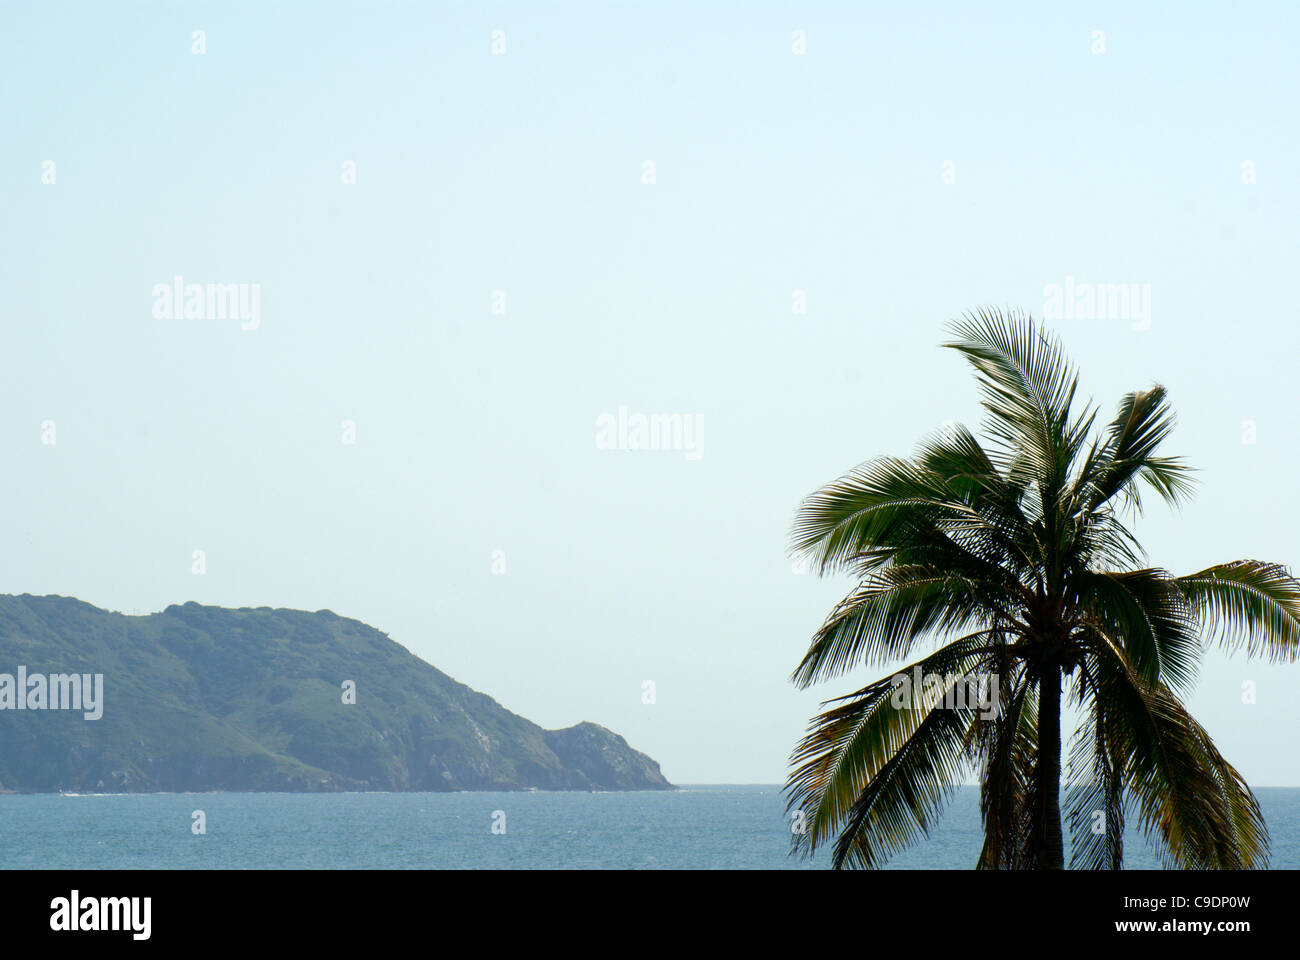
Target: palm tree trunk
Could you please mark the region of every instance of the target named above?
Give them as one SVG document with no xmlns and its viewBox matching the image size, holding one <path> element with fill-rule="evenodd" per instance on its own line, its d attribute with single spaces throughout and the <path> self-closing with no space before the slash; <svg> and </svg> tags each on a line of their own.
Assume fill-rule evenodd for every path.
<svg viewBox="0 0 1300 960">
<path fill-rule="evenodd" d="M 1060 804 L 1061 746 L 1060 720 L 1061 678 L 1060 668 L 1053 663 L 1045 666 L 1039 693 L 1038 728 L 1038 756 L 1036 765 L 1037 795 L 1040 808 L 1035 818 L 1037 830 L 1037 861 L 1039 869 L 1064 869 L 1063 850 L 1063 837 Z"/>
</svg>

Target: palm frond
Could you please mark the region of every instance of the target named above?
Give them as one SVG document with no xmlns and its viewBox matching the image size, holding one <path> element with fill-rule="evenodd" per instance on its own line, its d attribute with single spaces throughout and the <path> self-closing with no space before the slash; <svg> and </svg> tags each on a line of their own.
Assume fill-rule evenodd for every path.
<svg viewBox="0 0 1300 960">
<path fill-rule="evenodd" d="M 1134 801 L 1140 828 L 1149 837 L 1157 839 L 1166 865 L 1182 869 L 1246 869 L 1267 866 L 1268 832 L 1252 792 L 1237 772 L 1218 752 L 1210 738 L 1166 686 L 1145 684 L 1116 641 L 1098 633 L 1091 666 L 1106 727 L 1104 734 L 1122 763 L 1124 782 Z"/>
<path fill-rule="evenodd" d="M 1175 417 L 1163 386 L 1157 385 L 1147 390 L 1132 392 L 1122 397 L 1117 414 L 1109 427 L 1106 442 L 1085 460 L 1076 484 L 1090 511 L 1119 494 L 1140 512 L 1142 505 L 1136 481 L 1144 481 L 1171 505 L 1177 506 L 1195 492 L 1190 469 L 1180 458 L 1156 456 L 1154 452 L 1174 428 Z"/>
<path fill-rule="evenodd" d="M 916 641 L 927 636 L 989 625 L 995 615 L 981 600 L 981 594 L 991 592 L 976 582 L 929 566 L 894 566 L 871 575 L 833 610 L 830 616 L 813 637 L 805 655 L 791 677 L 800 689 L 859 665 L 888 663 L 909 656 Z"/>
<path fill-rule="evenodd" d="M 832 865 L 837 869 L 849 866 L 872 869 L 881 866 L 888 858 L 929 833 L 934 821 L 961 782 L 966 766 L 962 741 L 973 707 L 946 707 L 941 704 L 932 707 L 908 739 L 867 784 L 855 802 L 835 844 Z M 966 681 L 962 677 L 945 689 L 944 696 Z"/>
<path fill-rule="evenodd" d="M 1075 732 L 1066 769 L 1064 819 L 1071 838 L 1070 868 L 1094 870 L 1117 870 L 1122 868 L 1125 814 L 1123 766 L 1115 748 L 1107 739 L 1108 724 L 1101 703 L 1093 699 L 1085 721 Z M 1087 680 L 1075 685 L 1077 703 L 1081 704 L 1090 699 L 1086 694 Z"/>
<path fill-rule="evenodd" d="M 827 702 L 830 708 L 817 717 L 792 756 L 792 772 L 786 786 L 789 811 L 803 811 L 806 831 L 794 834 L 794 849 L 808 856 L 852 815 L 852 810 L 867 791 L 874 788 L 871 820 L 882 830 L 857 842 L 857 861 L 874 863 L 912 841 L 916 828 L 924 829 L 947 788 L 955 784 L 955 767 L 946 761 L 924 769 L 918 762 L 917 747 L 907 747 L 919 731 L 927 746 L 920 751 L 924 757 L 949 758 L 948 748 L 928 741 L 942 731 L 952 739 L 951 749 L 961 755 L 963 727 L 953 733 L 946 721 L 930 718 L 936 714 L 965 717 L 967 710 L 955 709 L 956 698 L 948 693 L 962 684 L 992 650 L 984 631 L 958 639 L 927 657 L 848 696 Z M 900 683 L 893 678 L 917 674 L 935 679 L 899 697 Z M 911 792 L 893 793 L 904 780 L 912 784 Z M 895 787 L 881 793 L 887 781 Z"/>
<path fill-rule="evenodd" d="M 987 432 L 1000 443 L 1009 461 L 1008 476 L 1014 480 L 1033 480 L 1054 495 L 1061 488 L 1071 459 L 1086 430 L 1071 430 L 1071 407 L 1077 387 L 1077 374 L 1066 358 L 1060 343 L 1030 318 L 1015 312 L 1005 316 L 996 310 L 983 310 L 968 314 L 951 326 L 956 339 L 943 345 L 963 353 L 975 369 L 987 413 Z"/>
<path fill-rule="evenodd" d="M 1031 842 L 1033 823 L 1032 801 L 1034 764 L 1037 753 L 1037 686 L 1022 675 L 999 715 L 984 724 L 984 741 L 979 751 L 984 757 L 981 779 L 980 808 L 986 837 L 976 864 L 976 869 L 1029 869 L 1034 848 Z"/>
<path fill-rule="evenodd" d="M 1293 661 L 1300 655 L 1300 584 L 1285 566 L 1253 560 L 1242 560 L 1214 566 L 1174 581 L 1190 605 L 1210 632 L 1230 649 L 1235 650 L 1244 644 L 1249 655 L 1263 654 L 1276 661 Z"/>
<path fill-rule="evenodd" d="M 1201 651 L 1196 619 L 1183 594 L 1167 572 L 1155 567 L 1121 572 L 1083 572 L 1075 579 L 1080 593 L 1078 602 L 1086 618 L 1099 623 L 1107 634 L 1118 639 L 1138 675 L 1148 684 L 1162 683 L 1187 694 L 1194 688 Z"/>
</svg>

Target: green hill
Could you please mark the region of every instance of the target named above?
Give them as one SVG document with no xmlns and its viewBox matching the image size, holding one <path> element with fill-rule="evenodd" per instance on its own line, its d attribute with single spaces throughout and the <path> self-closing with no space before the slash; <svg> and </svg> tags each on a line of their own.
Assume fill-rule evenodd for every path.
<svg viewBox="0 0 1300 960">
<path fill-rule="evenodd" d="M 103 715 L 88 721 L 81 711 L 0 709 L 0 790 L 37 792 L 425 790 L 617 790 L 672 789 L 656 762 L 634 750 L 618 735 L 591 722 L 552 732 L 506 710 L 493 699 L 451 679 L 375 629 L 324 610 L 313 613 L 271 608 L 228 609 L 185 603 L 145 617 L 108 612 L 70 597 L 0 596 L 0 673 L 104 674 Z M 343 704 L 343 682 L 356 682 L 356 703 Z"/>
</svg>

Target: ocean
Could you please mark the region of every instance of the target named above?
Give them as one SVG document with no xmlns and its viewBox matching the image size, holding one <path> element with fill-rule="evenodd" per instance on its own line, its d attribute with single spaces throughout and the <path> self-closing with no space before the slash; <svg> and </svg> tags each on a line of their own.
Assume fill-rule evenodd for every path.
<svg viewBox="0 0 1300 960">
<path fill-rule="evenodd" d="M 629 869 L 817 869 L 829 866 L 826 855 L 807 862 L 788 856 L 790 829 L 778 786 L 694 785 L 675 792 L 596 793 L 481 793 L 0 795 L 0 869 L 243 869 L 520 868 Z M 898 857 L 889 866 L 896 869 L 972 868 L 981 846 L 976 788 L 959 790 L 934 835 Z M 1300 788 L 1258 788 L 1256 792 L 1270 830 L 1273 868 L 1300 868 Z M 1126 843 L 1126 867 L 1155 868 L 1159 865 L 1140 835 L 1132 832 Z M 194 834 L 195 811 L 202 811 L 205 834 Z"/>
</svg>

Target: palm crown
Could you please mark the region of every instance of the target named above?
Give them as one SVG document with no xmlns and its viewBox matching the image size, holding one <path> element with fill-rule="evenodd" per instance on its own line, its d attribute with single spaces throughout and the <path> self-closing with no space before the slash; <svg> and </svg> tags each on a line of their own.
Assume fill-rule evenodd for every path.
<svg viewBox="0 0 1300 960">
<path fill-rule="evenodd" d="M 977 865 L 982 868 L 1063 868 L 1063 821 L 1069 831 L 1072 867 L 1120 868 L 1126 813 L 1154 840 L 1167 865 L 1188 868 L 1264 867 L 1268 853 L 1267 830 L 1251 790 L 1180 702 L 1193 686 L 1204 638 L 1284 661 L 1300 653 L 1300 585 L 1283 566 L 1251 560 L 1224 563 L 1183 577 L 1146 565 L 1143 550 L 1123 520 L 1128 510 L 1140 513 L 1144 488 L 1176 506 L 1191 490 L 1189 468 L 1179 459 L 1157 453 L 1174 421 L 1163 386 L 1127 394 L 1105 427 L 1091 402 L 1075 410 L 1077 375 L 1054 338 L 1028 317 L 982 310 L 954 324 L 951 346 L 974 366 L 986 412 L 986 445 L 960 425 L 927 440 L 911 459 L 883 457 L 868 462 L 808 497 L 797 512 L 791 547 L 823 572 L 846 572 L 860 582 L 817 631 L 792 677 L 801 688 L 861 665 L 883 665 L 933 651 L 894 674 L 826 704 L 794 752 L 787 790 L 790 810 L 803 813 L 793 846 L 806 855 L 835 836 L 833 866 L 875 867 L 928 831 L 953 791 L 972 770 L 979 775 L 985 840 Z M 1068 749 L 1062 802 L 1062 688 L 1081 718 Z M 978 681 L 998 693 L 994 710 L 954 693 Z M 900 676 L 935 678 L 900 698 Z"/>
</svg>

